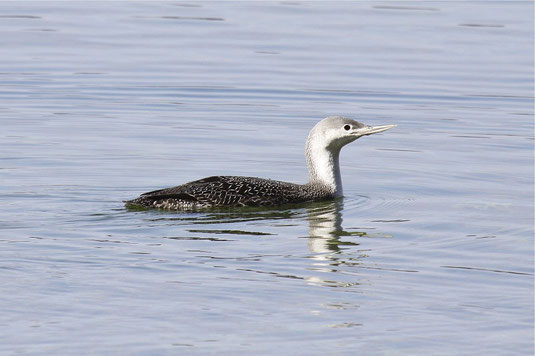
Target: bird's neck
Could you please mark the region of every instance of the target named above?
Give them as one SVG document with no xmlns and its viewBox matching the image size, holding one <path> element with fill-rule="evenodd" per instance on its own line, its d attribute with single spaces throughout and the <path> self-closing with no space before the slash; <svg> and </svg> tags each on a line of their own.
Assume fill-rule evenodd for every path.
<svg viewBox="0 0 535 356">
<path fill-rule="evenodd" d="M 336 196 L 342 196 L 343 192 L 342 187 L 342 182 L 340 173 L 339 158 L 340 149 L 328 149 L 321 145 L 317 145 L 312 142 L 308 142 L 306 149 L 306 156 L 310 179 L 310 184 L 319 184 L 327 188 Z"/>
</svg>

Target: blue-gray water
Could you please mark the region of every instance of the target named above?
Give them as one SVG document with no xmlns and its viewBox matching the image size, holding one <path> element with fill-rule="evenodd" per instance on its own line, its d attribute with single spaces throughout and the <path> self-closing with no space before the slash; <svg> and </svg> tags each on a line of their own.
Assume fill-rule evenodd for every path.
<svg viewBox="0 0 535 356">
<path fill-rule="evenodd" d="M 458 2 L 128 2 L 0 2 L 0 354 L 124 354 L 149 355 L 258 353 L 263 354 L 398 355 L 527 355 L 533 353 L 533 173 L 533 2 Z M 327 115 L 345 115 L 368 124 L 398 124 L 394 130 L 361 139 L 343 149 L 341 159 L 345 198 L 342 202 L 316 204 L 273 210 L 241 210 L 206 213 L 126 212 L 121 202 L 148 191 L 216 174 L 249 175 L 296 182 L 308 180 L 303 152 L 308 129 Z"/>
</svg>

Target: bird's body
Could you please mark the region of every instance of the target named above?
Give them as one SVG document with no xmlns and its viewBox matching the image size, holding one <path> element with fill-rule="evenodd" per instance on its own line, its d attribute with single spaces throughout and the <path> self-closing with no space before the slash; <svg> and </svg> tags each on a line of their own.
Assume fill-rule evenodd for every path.
<svg viewBox="0 0 535 356">
<path fill-rule="evenodd" d="M 213 176 L 183 184 L 175 187 L 148 192 L 135 199 L 126 202 L 126 207 L 156 208 L 174 210 L 194 210 L 208 208 L 230 206 L 275 206 L 290 203 L 299 203 L 331 199 L 342 195 L 342 185 L 339 166 L 339 152 L 344 145 L 362 136 L 384 131 L 396 125 L 390 125 L 371 127 L 350 119 L 339 117 L 328 117 L 317 124 L 311 131 L 308 137 L 305 150 L 310 177 L 310 181 L 306 184 L 297 184 L 261 178 L 236 176 Z"/>
<path fill-rule="evenodd" d="M 325 187 L 319 186 L 302 185 L 279 181 L 253 177 L 231 176 L 213 176 L 178 186 L 146 193 L 134 200 L 128 202 L 129 205 L 176 210 L 191 210 L 223 206 L 269 206 L 282 205 L 288 203 L 297 203 L 327 199 L 334 197 L 334 194 Z"/>
</svg>

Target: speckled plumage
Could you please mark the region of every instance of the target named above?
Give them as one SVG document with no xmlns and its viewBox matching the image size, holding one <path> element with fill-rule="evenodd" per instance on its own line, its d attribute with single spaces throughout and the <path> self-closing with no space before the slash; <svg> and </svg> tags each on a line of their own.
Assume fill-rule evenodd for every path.
<svg viewBox="0 0 535 356">
<path fill-rule="evenodd" d="M 330 199 L 342 196 L 342 184 L 339 163 L 339 153 L 342 147 L 360 137 L 385 131 L 396 125 L 389 125 L 371 127 L 347 118 L 339 117 L 328 117 L 316 124 L 310 132 L 306 143 L 305 152 L 310 178 L 309 184 L 298 184 L 252 177 L 230 176 L 213 176 L 170 188 L 158 190 L 142 194 L 139 198 L 125 202 L 127 207 L 157 208 L 175 210 L 193 210 L 205 208 L 233 206 L 274 206 L 289 203 L 298 203 Z"/>
<path fill-rule="evenodd" d="M 158 190 L 142 194 L 139 198 L 125 202 L 127 206 L 132 207 L 140 206 L 147 208 L 155 208 L 175 210 L 191 210 L 223 206 L 274 206 L 289 203 L 296 203 L 334 198 L 334 192 L 320 185 L 313 186 L 309 184 L 302 185 L 273 180 L 252 177 L 230 176 L 212 176 L 170 188 Z"/>
</svg>

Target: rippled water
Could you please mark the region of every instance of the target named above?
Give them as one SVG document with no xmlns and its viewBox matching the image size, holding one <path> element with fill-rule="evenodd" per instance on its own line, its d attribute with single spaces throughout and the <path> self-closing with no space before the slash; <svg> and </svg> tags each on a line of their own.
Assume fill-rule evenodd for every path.
<svg viewBox="0 0 535 356">
<path fill-rule="evenodd" d="M 0 352 L 4 354 L 218 354 L 222 353 L 301 354 L 533 354 L 533 168 L 533 2 L 190 2 L 92 2 L 1 2 L 0 7 L 0 198 L 1 283 L 0 302 Z M 302 151 L 309 128 L 326 115 L 345 115 L 369 124 L 398 124 L 397 129 L 356 141 L 341 152 L 344 200 L 267 210 L 243 209 L 193 213 L 124 210 L 122 202 L 145 192 L 216 174 L 249 175 L 298 182 L 308 179 Z"/>
</svg>

